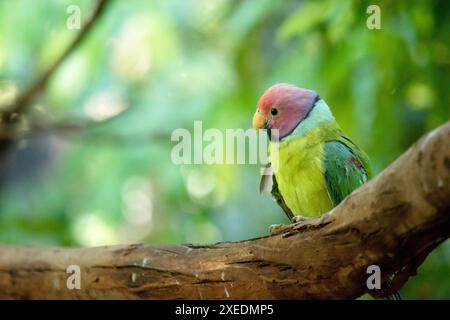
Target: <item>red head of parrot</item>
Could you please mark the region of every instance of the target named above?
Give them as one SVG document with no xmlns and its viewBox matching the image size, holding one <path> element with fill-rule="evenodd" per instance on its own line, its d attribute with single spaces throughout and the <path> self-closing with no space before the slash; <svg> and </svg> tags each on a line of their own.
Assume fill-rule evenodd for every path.
<svg viewBox="0 0 450 320">
<path fill-rule="evenodd" d="M 253 118 L 253 127 L 256 129 L 267 129 L 269 130 L 278 129 L 280 139 L 290 134 L 304 118 L 305 119 L 317 100 L 319 99 L 317 93 L 314 91 L 297 87 L 293 85 L 281 83 L 272 86 L 266 90 L 259 100 L 257 109 Z"/>
</svg>

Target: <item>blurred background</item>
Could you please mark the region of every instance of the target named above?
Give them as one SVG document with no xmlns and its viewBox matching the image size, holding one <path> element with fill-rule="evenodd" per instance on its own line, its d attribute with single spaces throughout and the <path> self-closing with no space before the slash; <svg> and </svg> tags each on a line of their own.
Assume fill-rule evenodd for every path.
<svg viewBox="0 0 450 320">
<path fill-rule="evenodd" d="M 277 82 L 286 82 L 317 90 L 330 106 L 344 131 L 370 155 L 376 174 L 386 167 L 423 134 L 450 119 L 450 1 L 378 1 L 381 11 L 381 30 L 369 30 L 366 26 L 368 2 L 356 0 L 332 1 L 208 0 L 130 1 L 111 1 L 86 37 L 58 67 L 18 120 L 16 131 L 2 130 L 0 138 L 0 242 L 33 245 L 91 246 L 125 243 L 203 243 L 250 238 L 267 234 L 269 224 L 286 223 L 287 219 L 268 194 L 258 194 L 260 165 L 174 165 L 170 158 L 173 145 L 169 135 L 177 128 L 192 130 L 194 120 L 203 120 L 203 128 L 249 128 L 258 98 L 267 87 Z M 66 28 L 69 5 L 79 6 L 83 26 L 97 5 L 91 0 L 0 0 L 0 113 L 49 68 L 81 31 Z M 416 277 L 410 280 L 403 291 L 406 299 L 450 299 L 450 244 L 448 240 L 430 255 Z"/>
</svg>

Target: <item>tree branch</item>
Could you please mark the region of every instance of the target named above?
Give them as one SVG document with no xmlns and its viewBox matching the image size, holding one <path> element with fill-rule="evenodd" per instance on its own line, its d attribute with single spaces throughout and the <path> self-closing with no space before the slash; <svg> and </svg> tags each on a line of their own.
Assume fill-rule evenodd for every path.
<svg viewBox="0 0 450 320">
<path fill-rule="evenodd" d="M 107 0 L 99 0 L 92 15 L 70 45 L 66 49 L 56 61 L 33 83 L 22 93 L 21 93 L 12 106 L 7 107 L 5 111 L 0 116 L 0 122 L 7 123 L 15 123 L 18 119 L 18 117 L 13 115 L 21 114 L 25 112 L 31 102 L 35 97 L 46 85 L 50 78 L 62 63 L 78 46 L 88 35 L 95 23 L 105 10 L 106 6 L 111 1 Z"/>
<path fill-rule="evenodd" d="M 0 298 L 70 298 L 215 299 L 254 299 L 355 298 L 366 292 L 367 266 L 376 264 L 381 268 L 383 282 L 389 285 L 384 293 L 388 293 L 401 287 L 434 248 L 450 236 L 450 122 L 425 136 L 378 176 L 354 192 L 332 211 L 320 217 L 292 225 L 280 234 L 237 242 L 227 242 L 204 246 L 182 245 L 129 245 L 93 248 L 49 248 L 0 245 Z M 71 263 L 81 267 L 81 290 L 67 290 L 66 283 L 68 276 L 66 269 Z"/>
</svg>

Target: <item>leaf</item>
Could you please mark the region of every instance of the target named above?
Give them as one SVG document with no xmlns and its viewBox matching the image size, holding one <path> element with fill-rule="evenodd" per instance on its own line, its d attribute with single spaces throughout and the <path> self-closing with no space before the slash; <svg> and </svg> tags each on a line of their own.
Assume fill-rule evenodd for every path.
<svg viewBox="0 0 450 320">
<path fill-rule="evenodd" d="M 303 5 L 283 23 L 279 31 L 278 36 L 282 41 L 288 40 L 289 38 L 303 34 L 317 26 L 325 20 L 330 3 L 329 1 L 323 1 L 319 2 L 307 2 Z"/>
</svg>

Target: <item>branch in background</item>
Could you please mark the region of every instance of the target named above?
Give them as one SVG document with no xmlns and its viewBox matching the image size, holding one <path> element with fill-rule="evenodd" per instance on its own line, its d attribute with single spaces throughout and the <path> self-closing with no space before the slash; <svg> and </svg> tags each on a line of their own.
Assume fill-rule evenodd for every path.
<svg viewBox="0 0 450 320">
<path fill-rule="evenodd" d="M 144 132 L 128 134 L 122 134 L 111 131 L 99 131 L 99 128 L 105 124 L 109 123 L 109 119 L 101 122 L 63 122 L 50 124 L 33 122 L 27 130 L 13 130 L 10 125 L 4 125 L 0 127 L 0 141 L 7 143 L 24 139 L 32 139 L 44 135 L 51 135 L 58 138 L 65 139 L 71 142 L 96 143 L 101 142 L 103 146 L 106 144 L 114 146 L 127 147 L 139 147 L 143 146 L 147 147 L 154 142 L 161 142 L 170 143 L 171 132 L 156 131 L 150 132 Z M 120 114 L 110 118 L 113 119 L 118 118 Z"/>
<path fill-rule="evenodd" d="M 63 62 L 78 46 L 87 36 L 104 11 L 110 1 L 108 0 L 99 0 L 92 15 L 73 41 L 55 62 L 26 90 L 20 94 L 16 101 L 3 112 L 0 117 L 0 122 L 5 123 L 16 123 L 19 117 L 17 115 L 24 114 L 32 101 L 40 91 L 44 89 L 53 74 Z"/>
<path fill-rule="evenodd" d="M 425 136 L 378 176 L 352 193 L 336 208 L 321 217 L 294 224 L 279 234 L 256 239 L 200 246 L 186 245 L 130 245 L 94 248 L 49 248 L 0 245 L 0 299 L 65 299 L 69 298 L 100 299 L 271 299 L 319 299 L 356 298 L 368 291 L 366 284 L 368 265 L 378 265 L 381 269 L 383 283 L 390 283 L 384 293 L 398 290 L 416 270 L 432 250 L 450 236 L 450 122 Z M 81 269 L 81 290 L 69 290 L 66 286 L 68 275 L 65 269 L 70 265 L 78 265 Z"/>
</svg>

